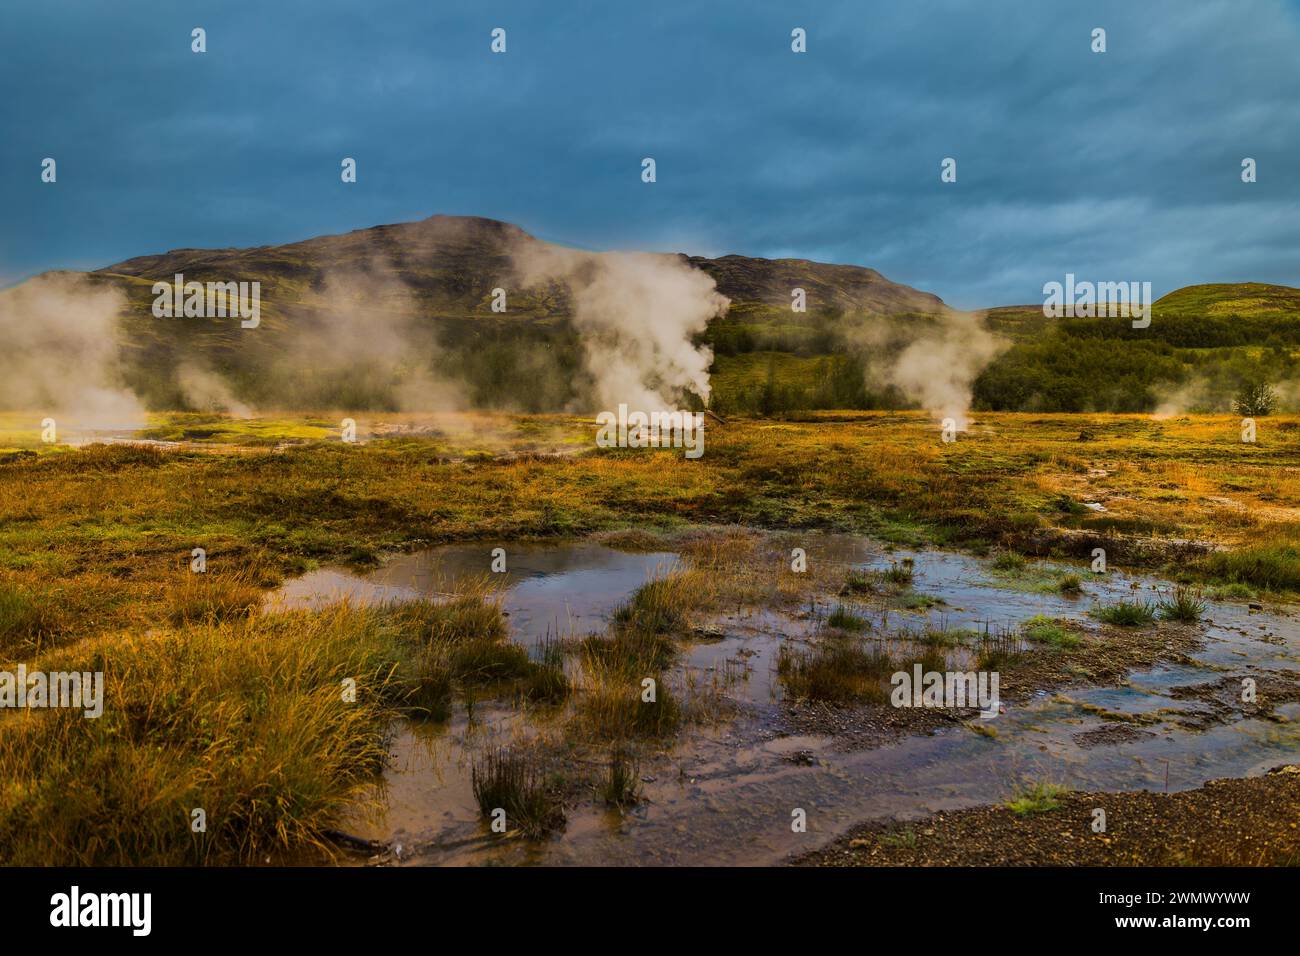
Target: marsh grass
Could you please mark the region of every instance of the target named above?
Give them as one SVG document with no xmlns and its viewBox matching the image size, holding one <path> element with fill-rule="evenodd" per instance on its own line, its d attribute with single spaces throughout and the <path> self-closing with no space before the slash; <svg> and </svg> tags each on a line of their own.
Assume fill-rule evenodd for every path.
<svg viewBox="0 0 1300 956">
<path fill-rule="evenodd" d="M 535 665 L 506 641 L 499 605 L 473 589 L 448 601 L 357 607 L 345 602 L 322 609 L 262 612 L 227 602 L 223 616 L 205 599 L 184 601 L 184 624 L 106 635 L 43 653 L 28 664 L 34 669 L 104 672 L 104 716 L 86 720 L 79 711 L 0 712 L 0 772 L 9 785 L 0 789 L 0 842 L 6 863 L 85 865 L 246 863 L 305 848 L 332 853 L 321 833 L 345 806 L 364 811 L 373 801 L 377 773 L 387 756 L 386 733 L 398 712 L 445 719 L 455 686 L 529 674 Z M 191 834 L 188 815 L 196 807 L 206 811 L 207 833 Z M 229 593 L 240 594 L 245 582 L 237 577 Z"/>
<path fill-rule="evenodd" d="M 851 569 L 846 576 L 840 592 L 846 595 L 863 595 L 873 593 L 877 586 L 877 578 L 870 572 L 864 569 Z"/>
<path fill-rule="evenodd" d="M 413 637 L 432 644 L 453 645 L 469 640 L 502 640 L 508 637 L 509 628 L 501 612 L 501 596 L 484 577 L 463 582 L 457 593 L 445 600 L 424 599 L 387 604 L 387 613 Z"/>
<path fill-rule="evenodd" d="M 904 609 L 922 611 L 940 605 L 947 604 L 943 598 L 914 592 L 908 592 L 901 597 L 900 604 Z"/>
<path fill-rule="evenodd" d="M 312 847 L 329 852 L 321 834 L 344 805 L 365 805 L 373 796 L 374 776 L 386 757 L 386 730 L 390 713 L 412 689 L 402 681 L 393 628 L 381 612 L 342 606 L 321 612 L 298 612 L 235 619 L 151 633 L 103 636 L 40 656 L 30 666 L 45 670 L 104 672 L 103 716 L 87 720 L 80 711 L 60 709 L 0 714 L 0 844 L 10 865 L 136 865 L 253 862 L 272 854 Z M 208 831 L 201 836 L 190 832 L 191 810 L 204 809 Z M 356 701 L 344 700 L 344 678 L 356 681 Z"/>
<path fill-rule="evenodd" d="M 778 650 L 777 673 L 788 694 L 794 698 L 826 702 L 883 701 L 889 697 L 883 681 L 897 669 L 894 660 L 881 645 L 854 635 L 835 635 L 827 633 L 812 649 L 799 649 L 784 641 Z"/>
<path fill-rule="evenodd" d="M 1056 588 L 1061 594 L 1068 596 L 1077 596 L 1083 593 L 1084 590 L 1082 578 L 1077 574 L 1068 573 L 1061 576 L 1057 581 Z"/>
<path fill-rule="evenodd" d="M 900 562 L 892 562 L 890 567 L 880 572 L 880 579 L 900 589 L 910 587 L 914 581 L 915 573 L 913 558 L 905 558 Z"/>
<path fill-rule="evenodd" d="M 1174 588 L 1172 594 L 1158 602 L 1158 614 L 1166 620 L 1184 623 L 1194 623 L 1202 617 L 1206 609 L 1206 603 L 1201 589 L 1179 585 Z"/>
<path fill-rule="evenodd" d="M 1059 808 L 1060 798 L 1069 792 L 1068 787 L 1048 782 L 1039 782 L 1020 790 L 1007 804 L 1008 808 L 1018 815 L 1024 816 L 1035 813 L 1045 812 Z"/>
<path fill-rule="evenodd" d="M 995 571 L 1012 574 L 1017 574 L 1025 571 L 1029 565 L 1027 559 L 1019 553 L 1012 551 L 1000 551 L 992 562 L 992 567 Z"/>
<path fill-rule="evenodd" d="M 1223 585 L 1212 585 L 1208 591 L 1209 597 L 1216 601 L 1251 600 L 1257 597 L 1259 593 L 1253 588 L 1243 583 L 1235 583 Z"/>
<path fill-rule="evenodd" d="M 1157 609 L 1153 603 L 1142 601 L 1121 601 L 1108 605 L 1095 607 L 1089 611 L 1090 615 L 1105 623 L 1120 626 L 1147 626 L 1155 621 Z"/>
<path fill-rule="evenodd" d="M 826 622 L 827 626 L 841 630 L 857 632 L 868 629 L 869 623 L 865 617 L 841 603 L 836 605 L 827 617 Z"/>
<path fill-rule="evenodd" d="M 451 717 L 455 682 L 454 672 L 446 647 L 430 643 L 414 651 L 409 666 L 409 688 L 404 701 L 416 717 L 420 716 L 436 721 L 444 721 Z"/>
<path fill-rule="evenodd" d="M 602 740 L 616 740 L 637 737 L 665 737 L 676 732 L 683 720 L 682 710 L 664 679 L 665 672 L 680 652 L 672 637 L 646 624 L 663 620 L 657 613 L 647 617 L 632 613 L 613 624 L 607 634 L 591 634 L 578 643 L 576 654 L 579 680 L 576 689 L 574 719 L 581 732 Z M 643 682 L 646 678 L 654 681 L 654 700 L 643 700 Z"/>
<path fill-rule="evenodd" d="M 1040 615 L 1025 621 L 1021 627 L 1022 636 L 1030 642 L 1045 644 L 1064 650 L 1076 648 L 1081 644 L 1079 636 L 1062 626 L 1056 619 Z"/>
<path fill-rule="evenodd" d="M 46 590 L 38 590 L 12 582 L 0 581 L 0 655 L 19 657 L 34 652 L 45 642 L 51 642 L 68 629 L 69 612 L 75 610 L 62 601 L 56 593 Z"/>
<path fill-rule="evenodd" d="M 646 673 L 665 669 L 677 658 L 679 651 L 678 645 L 669 637 L 658 633 L 620 628 L 613 628 L 609 634 L 594 633 L 578 642 L 578 655 L 580 663 L 600 666 L 611 669 L 620 669 L 628 673 Z"/>
<path fill-rule="evenodd" d="M 598 657 L 587 656 L 583 659 L 581 692 L 577 695 L 574 715 L 577 731 L 591 739 L 613 741 L 641 738 L 664 738 L 673 736 L 681 727 L 684 717 L 682 709 L 661 672 L 636 671 L 620 664 L 613 664 Z M 650 700 L 644 680 L 654 680 L 654 697 Z"/>
<path fill-rule="evenodd" d="M 558 792 L 557 781 L 548 778 L 537 755 L 526 749 L 504 745 L 493 745 L 474 756 L 471 768 L 472 791 L 483 818 L 491 823 L 496 811 L 504 809 L 507 832 L 516 830 L 531 838 L 539 838 L 564 827 L 566 821 L 562 797 Z"/>
<path fill-rule="evenodd" d="M 1213 552 L 1200 561 L 1196 569 L 1203 575 L 1222 585 L 1240 585 L 1282 593 L 1300 592 L 1300 526 L 1293 523 L 1274 523 L 1255 529 L 1247 543 L 1237 549 Z"/>
<path fill-rule="evenodd" d="M 621 746 L 614 746 L 610 751 L 607 770 L 600 787 L 600 795 L 606 805 L 622 810 L 641 802 L 642 787 L 637 762 L 631 751 Z"/>
<path fill-rule="evenodd" d="M 463 685 L 489 685 L 526 678 L 532 674 L 534 667 L 527 650 L 523 646 L 506 641 L 483 638 L 462 638 L 450 644 L 448 650 L 452 672 Z"/>
<path fill-rule="evenodd" d="M 840 588 L 840 594 L 847 596 L 853 595 L 860 596 L 874 594 L 883 590 L 895 592 L 903 591 L 911 586 L 915 578 L 915 566 L 912 558 L 905 558 L 900 562 L 892 562 L 889 568 L 877 570 L 857 568 L 849 570 Z"/>
<path fill-rule="evenodd" d="M 694 572 L 675 571 L 656 574 L 652 579 L 639 587 L 628 601 L 615 610 L 613 620 L 616 626 L 625 629 L 654 634 L 680 633 L 687 628 L 689 611 L 699 604 L 701 574 Z"/>
<path fill-rule="evenodd" d="M 988 631 L 981 636 L 977 654 L 978 669 L 989 671 L 1001 671 L 1016 663 L 1026 651 L 1025 645 L 1020 633 L 1012 629 L 1002 629 L 994 631 Z"/>
<path fill-rule="evenodd" d="M 908 671 L 912 671 L 916 665 L 920 665 L 922 673 L 937 672 L 942 673 L 947 671 L 948 665 L 948 659 L 946 654 L 941 648 L 934 646 L 927 646 L 922 649 L 920 656 L 907 656 L 900 669 Z"/>
<path fill-rule="evenodd" d="M 530 649 L 511 641 L 498 594 L 483 580 L 466 582 L 461 593 L 446 601 L 423 600 L 389 605 L 387 611 L 403 632 L 406 640 L 416 648 L 412 656 L 416 689 L 411 696 L 411 707 L 438 721 L 450 716 L 453 697 L 457 688 L 466 693 L 511 696 L 536 703 L 559 704 L 568 698 L 571 688 L 565 664 L 567 642 L 552 634 Z M 658 640 L 653 634 L 645 640 Z"/>
<path fill-rule="evenodd" d="M 166 588 L 167 621 L 174 626 L 213 623 L 251 614 L 262 605 L 265 588 L 265 572 L 256 565 L 235 570 L 218 570 L 211 568 L 204 574 L 183 570 L 173 575 Z"/>
<path fill-rule="evenodd" d="M 531 650 L 531 667 L 521 683 L 519 691 L 524 698 L 538 703 L 558 704 L 567 699 L 571 688 L 565 668 L 565 642 L 557 637 L 549 636 Z"/>
<path fill-rule="evenodd" d="M 927 627 L 914 635 L 909 633 L 903 635 L 908 638 L 927 645 L 938 647 L 956 647 L 979 638 L 979 632 L 969 628 L 949 628 L 945 626 L 939 627 Z"/>
</svg>

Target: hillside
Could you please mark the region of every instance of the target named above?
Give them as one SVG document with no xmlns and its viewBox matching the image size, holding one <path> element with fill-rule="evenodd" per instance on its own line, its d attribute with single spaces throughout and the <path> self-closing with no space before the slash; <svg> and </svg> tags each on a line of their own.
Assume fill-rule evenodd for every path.
<svg viewBox="0 0 1300 956">
<path fill-rule="evenodd" d="M 1150 327 L 1136 330 L 1126 318 L 1045 318 L 1039 305 L 1000 307 L 982 313 L 989 327 L 1007 338 L 1013 345 L 979 376 L 974 388 L 977 405 L 995 410 L 1211 412 L 1231 412 L 1234 397 L 1249 383 L 1266 383 L 1278 394 L 1280 409 L 1300 408 L 1300 289 L 1257 283 L 1193 285 L 1174 291 L 1153 302 Z"/>
<path fill-rule="evenodd" d="M 573 292 L 567 282 L 550 278 L 525 284 L 516 271 L 517 257 L 560 250 L 507 223 L 476 217 L 435 216 L 416 222 L 384 225 L 277 246 L 179 250 L 132 258 L 85 275 L 90 283 L 124 292 L 126 305 L 118 319 L 121 377 L 153 408 L 195 407 L 233 396 L 254 407 L 393 407 L 414 380 L 423 385 L 419 401 L 431 403 L 429 382 L 454 382 L 455 402 L 542 412 L 583 404 L 594 374 L 583 358 L 593 332 L 575 327 Z M 989 329 L 1002 343 L 964 384 L 978 409 L 1055 411 L 1226 411 L 1243 382 L 1271 382 L 1286 404 L 1299 401 L 1300 289 L 1255 283 L 1187 286 L 1156 301 L 1148 329 L 1134 330 L 1126 319 L 1047 319 L 1038 304 L 990 308 L 949 329 L 945 324 L 953 314 L 937 296 L 902 285 L 862 266 L 730 255 L 714 258 L 667 254 L 654 260 L 679 263 L 710 277 L 731 306 L 689 337 L 712 350 L 711 405 L 721 412 L 779 413 L 817 408 L 907 407 L 916 399 L 896 385 L 889 364 L 922 335 L 953 346 L 956 358 L 965 339 Z M 261 326 L 251 336 L 229 320 L 162 321 L 152 316 L 152 284 L 179 274 L 192 281 L 257 281 L 261 283 Z M 508 289 L 508 311 L 492 311 L 493 288 Z M 791 310 L 791 290 L 805 289 L 807 312 Z"/>
<path fill-rule="evenodd" d="M 283 245 L 235 249 L 183 249 L 130 259 L 90 273 L 91 281 L 123 290 L 129 302 L 120 322 L 128 383 L 158 408 L 194 404 L 175 376 L 177 367 L 198 366 L 214 373 L 251 404 L 386 406 L 394 401 L 383 371 L 364 361 L 340 368 L 285 368 L 279 356 L 303 351 L 303 340 L 357 345 L 357 328 L 375 327 L 377 338 L 399 338 L 404 362 L 427 356 L 436 377 L 454 377 L 474 404 L 553 410 L 571 404 L 587 388 L 570 289 L 562 282 L 523 283 L 515 271 L 515 256 L 556 249 L 509 223 L 474 217 L 435 216 L 416 222 L 385 225 Z M 726 318 L 712 323 L 699 344 L 737 333 L 748 341 L 776 341 L 790 354 L 823 354 L 837 350 L 834 320 L 841 315 L 935 315 L 947 308 L 938 297 L 889 280 L 875 270 L 858 266 L 728 255 L 716 259 L 668 254 L 663 257 L 707 274 L 732 305 Z M 151 315 L 153 283 L 181 274 L 189 281 L 260 281 L 262 322 L 254 339 L 228 321 L 162 322 Z M 791 311 L 792 289 L 805 289 L 808 312 Z M 508 290 L 508 311 L 491 310 L 494 288 Z M 345 315 L 350 326 L 340 336 L 339 317 Z"/>
<path fill-rule="evenodd" d="M 1043 315 L 1041 303 L 990 308 L 982 313 L 990 328 L 1015 339 L 1027 339 L 1063 329 L 1074 335 L 1094 335 L 1163 341 L 1187 348 L 1264 345 L 1274 342 L 1300 345 L 1300 289 L 1259 283 L 1193 285 L 1178 289 L 1153 302 L 1151 327 L 1134 331 L 1126 319 L 1049 319 Z"/>
<path fill-rule="evenodd" d="M 491 317 L 491 289 L 512 284 L 512 250 L 541 242 L 514 225 L 485 218 L 436 215 L 417 222 L 377 226 L 285 245 L 235 249 L 180 249 L 157 255 L 137 257 L 96 271 L 98 277 L 121 281 L 138 296 L 138 289 L 180 273 L 198 282 L 235 277 L 262 282 L 264 301 L 282 315 L 315 302 L 331 276 L 364 275 L 378 283 L 397 282 L 413 293 L 430 317 Z M 869 312 L 938 311 L 944 307 L 939 297 L 890 281 L 873 269 L 792 259 L 773 260 L 733 255 L 716 258 L 678 257 L 714 278 L 719 292 L 736 302 L 790 307 L 792 287 L 803 287 L 816 307 Z M 531 290 L 510 288 L 511 318 L 546 318 L 567 314 L 563 289 Z"/>
</svg>

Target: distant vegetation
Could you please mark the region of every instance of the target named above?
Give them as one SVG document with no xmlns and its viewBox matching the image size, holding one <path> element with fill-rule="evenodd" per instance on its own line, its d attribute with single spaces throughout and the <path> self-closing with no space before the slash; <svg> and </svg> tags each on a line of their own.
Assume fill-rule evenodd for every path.
<svg viewBox="0 0 1300 956">
<path fill-rule="evenodd" d="M 378 227 L 281 246 L 223 250 L 184 249 L 123 262 L 88 275 L 94 286 L 111 286 L 126 296 L 120 325 L 121 377 L 150 409 L 208 411 L 236 402 L 251 409 L 434 410 L 451 406 L 528 412 L 589 411 L 596 393 L 586 349 L 611 347 L 600 332 L 575 328 L 573 295 L 560 281 L 515 289 L 511 282 L 512 252 L 527 235 L 509 224 L 465 217 L 435 217 L 421 222 Z M 1268 414 L 1300 410 L 1300 289 L 1255 283 L 1190 286 L 1155 302 L 1149 327 L 1135 330 L 1127 318 L 1048 319 L 1037 304 L 992 308 L 968 324 L 948 325 L 941 300 L 857 266 L 725 256 L 684 260 L 712 277 L 731 308 L 696 336 L 694 344 L 712 349 L 710 407 L 717 413 L 773 416 L 818 409 L 894 410 L 918 407 L 884 371 L 922 335 L 957 347 L 989 328 L 1005 345 L 971 382 L 971 406 L 984 411 Z M 178 273 L 196 281 L 244 278 L 261 282 L 262 320 L 255 337 L 224 320 L 154 319 L 152 281 Z M 511 285 L 508 312 L 492 311 L 493 289 Z M 794 288 L 806 294 L 807 312 L 795 312 L 790 303 Z"/>
<path fill-rule="evenodd" d="M 1259 415 L 1296 409 L 1300 395 L 1277 388 L 1277 383 L 1300 382 L 1300 290 L 1253 284 L 1190 287 L 1168 295 L 1155 304 L 1149 329 L 1133 329 L 1127 318 L 1047 319 L 1035 305 L 990 310 L 987 325 L 1006 339 L 1009 347 L 974 380 L 973 407 L 983 410 L 1061 412 L 1232 412 Z M 742 412 L 765 415 L 828 408 L 893 409 L 910 407 L 907 397 L 877 380 L 845 337 L 855 323 L 926 321 L 926 316 L 861 318 L 832 309 L 800 315 L 772 307 L 734 304 L 728 316 L 712 324 L 705 338 L 715 349 L 713 408 L 721 413 Z"/>
</svg>

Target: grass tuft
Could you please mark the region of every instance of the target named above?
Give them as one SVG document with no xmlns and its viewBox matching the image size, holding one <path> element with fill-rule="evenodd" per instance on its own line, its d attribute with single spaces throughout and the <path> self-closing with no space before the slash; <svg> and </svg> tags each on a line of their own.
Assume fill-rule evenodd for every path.
<svg viewBox="0 0 1300 956">
<path fill-rule="evenodd" d="M 499 816 L 498 811 L 504 811 L 507 832 L 516 830 L 531 838 L 541 837 L 565 827 L 565 816 L 563 802 L 543 774 L 538 762 L 531 752 L 504 746 L 490 746 L 475 757 L 471 769 L 471 781 L 473 793 L 483 818 L 490 822 Z"/>
<path fill-rule="evenodd" d="M 1040 782 L 1020 791 L 1007 805 L 1015 813 L 1022 816 L 1054 810 L 1060 807 L 1059 798 L 1069 792 L 1067 787 L 1052 783 Z"/>
<path fill-rule="evenodd" d="M 1022 625 L 1021 631 L 1025 639 L 1034 643 L 1042 643 L 1061 649 L 1073 649 L 1081 643 L 1079 636 L 1063 627 L 1057 620 L 1040 615 L 1029 619 Z"/>
<path fill-rule="evenodd" d="M 1156 606 L 1148 602 L 1140 601 L 1121 601 L 1110 605 L 1095 607 L 1089 613 L 1097 619 L 1105 623 L 1121 626 L 1145 626 L 1154 622 L 1156 615 Z"/>
<path fill-rule="evenodd" d="M 832 628 L 854 632 L 866 630 L 869 626 L 866 618 L 842 604 L 837 604 L 827 618 L 827 625 Z"/>
<path fill-rule="evenodd" d="M 311 847 L 330 853 L 323 834 L 344 806 L 365 804 L 374 797 L 374 776 L 387 757 L 386 732 L 393 710 L 412 690 L 399 674 L 398 636 L 382 612 L 343 605 L 320 612 L 299 611 L 88 639 L 39 656 L 30 666 L 45 671 L 103 672 L 103 716 L 88 720 L 80 710 L 60 709 L 0 714 L 0 844 L 6 864 L 96 866 L 261 863 L 268 855 Z M 188 823 L 196 807 L 206 814 L 207 832 L 194 834 Z"/>
<path fill-rule="evenodd" d="M 1012 630 L 1002 630 L 982 635 L 977 655 L 978 669 L 989 671 L 1000 671 L 1017 661 L 1025 653 L 1025 646 L 1020 634 Z"/>
<path fill-rule="evenodd" d="M 777 671 L 787 693 L 798 699 L 832 702 L 867 700 L 878 701 L 887 699 L 888 693 L 882 681 L 897 669 L 894 661 L 880 645 L 855 636 L 837 636 L 828 634 L 811 650 L 797 650 L 788 643 L 781 644 L 778 653 Z"/>
<path fill-rule="evenodd" d="M 1084 590 L 1082 579 L 1078 574 L 1069 573 L 1062 576 L 1057 583 L 1057 589 L 1061 594 L 1069 596 L 1076 596 L 1082 594 Z"/>
<path fill-rule="evenodd" d="M 1025 557 L 1016 552 L 1010 551 L 1002 551 L 997 555 L 992 564 L 993 570 L 1006 573 L 1018 573 L 1025 570 L 1028 563 Z"/>
<path fill-rule="evenodd" d="M 635 760 L 627 749 L 617 746 L 611 749 L 607 773 L 602 783 L 600 794 L 606 804 L 621 810 L 634 805 L 640 801 L 642 788 L 638 768 Z"/>
<path fill-rule="evenodd" d="M 1202 617 L 1206 609 L 1206 603 L 1203 598 L 1203 593 L 1200 589 L 1179 585 L 1168 598 L 1157 603 L 1160 616 L 1166 620 L 1187 623 L 1195 623 Z"/>
</svg>

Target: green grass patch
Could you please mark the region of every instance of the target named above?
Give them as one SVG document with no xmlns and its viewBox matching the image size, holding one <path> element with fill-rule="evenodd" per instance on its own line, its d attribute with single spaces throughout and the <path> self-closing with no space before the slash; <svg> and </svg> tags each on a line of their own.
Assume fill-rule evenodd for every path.
<svg viewBox="0 0 1300 956">
<path fill-rule="evenodd" d="M 1121 626 L 1147 626 L 1156 620 L 1157 607 L 1153 603 L 1142 601 L 1120 601 L 1109 605 L 1093 607 L 1089 612 L 1091 616 L 1104 623 Z"/>
<path fill-rule="evenodd" d="M 1050 811 L 1060 807 L 1060 798 L 1069 792 L 1067 787 L 1052 783 L 1040 782 L 1023 789 L 1006 804 L 1015 814 L 1023 816 Z"/>
<path fill-rule="evenodd" d="M 1025 621 L 1021 627 L 1022 636 L 1030 642 L 1046 644 L 1064 650 L 1076 648 L 1081 642 L 1077 634 L 1063 627 L 1057 620 L 1043 616 L 1036 616 Z"/>
</svg>

